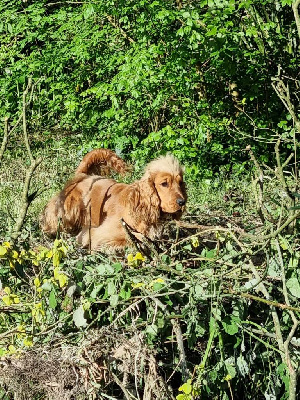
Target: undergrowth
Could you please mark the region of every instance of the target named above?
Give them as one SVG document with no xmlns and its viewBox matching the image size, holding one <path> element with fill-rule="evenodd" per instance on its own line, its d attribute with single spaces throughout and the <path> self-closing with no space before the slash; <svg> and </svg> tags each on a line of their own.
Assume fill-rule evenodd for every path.
<svg viewBox="0 0 300 400">
<path fill-rule="evenodd" d="M 42 192 L 33 202 L 21 233 L 16 240 L 10 239 L 8 226 L 13 226 L 19 206 L 12 201 L 20 195 L 10 187 L 22 185 L 23 173 L 9 175 L 8 168 L 4 171 L 7 190 L 0 198 L 12 207 L 2 214 L 0 256 L 0 315 L 0 378 L 2 399 L 91 399 L 175 399 L 180 400 L 205 399 L 291 399 L 291 384 L 296 395 L 293 372 L 298 370 L 300 340 L 296 336 L 300 306 L 300 290 L 298 269 L 299 241 L 293 224 L 296 220 L 297 206 L 291 209 L 286 195 L 270 171 L 262 192 L 255 179 L 212 180 L 196 183 L 188 176 L 189 207 L 179 226 L 167 226 L 163 240 L 145 256 L 130 248 L 123 255 L 91 254 L 78 248 L 73 238 L 61 237 L 52 242 L 40 234 L 37 223 L 38 215 L 53 189 L 57 189 L 71 175 L 76 153 L 69 150 L 70 161 L 66 161 L 41 164 L 36 174 L 34 189 Z M 52 188 L 40 191 L 41 179 L 49 176 L 42 184 Z M 297 203 L 297 193 L 291 198 Z M 284 180 L 289 186 L 294 181 Z M 292 217 L 291 224 L 283 225 Z"/>
</svg>

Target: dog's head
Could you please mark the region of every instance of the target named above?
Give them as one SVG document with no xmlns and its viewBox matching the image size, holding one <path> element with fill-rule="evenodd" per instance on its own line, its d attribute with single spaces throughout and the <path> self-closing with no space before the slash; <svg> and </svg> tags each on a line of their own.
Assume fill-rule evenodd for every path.
<svg viewBox="0 0 300 400">
<path fill-rule="evenodd" d="M 163 213 L 168 214 L 172 214 L 173 218 L 176 219 L 180 218 L 186 203 L 187 197 L 183 175 L 184 171 L 178 160 L 171 155 L 167 155 L 159 158 L 153 161 L 147 166 L 142 180 L 147 182 L 149 186 L 153 188 L 152 197 L 157 197 L 158 206 Z"/>
</svg>

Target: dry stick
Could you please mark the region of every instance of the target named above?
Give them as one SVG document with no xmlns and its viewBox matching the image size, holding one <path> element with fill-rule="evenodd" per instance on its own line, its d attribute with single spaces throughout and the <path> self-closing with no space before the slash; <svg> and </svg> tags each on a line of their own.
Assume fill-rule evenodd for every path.
<svg viewBox="0 0 300 400">
<path fill-rule="evenodd" d="M 275 151 L 277 166 L 277 170 L 276 168 L 275 173 L 281 184 L 286 194 L 293 203 L 293 199 L 294 200 L 290 193 L 290 191 L 285 178 L 283 171 L 283 167 L 281 163 L 280 156 L 279 145 L 280 147 L 280 139 L 278 139 L 275 146 Z M 284 166 L 286 163 L 285 161 Z M 289 160 L 289 159 L 290 158 L 286 159 Z"/>
<path fill-rule="evenodd" d="M 230 291 L 230 295 L 234 295 L 234 296 L 246 298 L 256 301 L 264 303 L 273 307 L 278 307 L 276 308 L 284 309 L 292 311 L 295 311 L 300 313 L 300 308 L 294 307 L 287 304 L 279 303 L 275 301 L 265 299 L 248 293 L 242 292 L 243 293 L 239 292 Z"/>
<path fill-rule="evenodd" d="M 300 0 L 297 0 L 292 3 L 292 7 L 296 24 L 298 32 L 299 39 L 300 41 L 300 19 L 299 15 L 298 8 L 300 4 Z"/>
<path fill-rule="evenodd" d="M 180 356 L 180 362 L 182 370 L 183 380 L 185 382 L 186 382 L 189 376 L 188 371 L 185 353 L 183 342 L 183 340 L 182 331 L 178 320 L 173 318 L 171 319 L 171 323 L 173 326 L 174 332 L 175 332 L 178 349 Z"/>
<path fill-rule="evenodd" d="M 8 139 L 8 137 L 12 134 L 19 124 L 22 119 L 23 113 L 21 113 L 17 121 L 13 127 L 9 132 L 8 127 L 8 117 L 5 117 L 4 121 L 5 123 L 4 132 L 4 136 L 3 136 L 1 148 L 0 153 L 0 163 L 5 151 Z M 6 130 L 7 128 L 7 132 L 6 134 Z"/>
<path fill-rule="evenodd" d="M 265 242 L 268 240 L 275 238 L 278 234 L 292 222 L 299 217 L 300 217 L 300 211 L 299 211 L 297 212 L 286 220 L 277 230 L 270 234 L 263 236 L 255 235 L 247 233 L 241 233 L 241 236 L 245 236 L 249 238 L 250 239 L 255 239 L 257 244 L 259 240 Z M 227 230 L 229 231 L 227 232 L 233 232 L 231 231 Z"/>
<path fill-rule="evenodd" d="M 296 127 L 297 131 L 300 132 L 300 122 L 295 111 L 295 108 L 291 100 L 290 95 L 289 89 L 288 85 L 285 85 L 281 78 L 277 77 L 273 79 L 272 86 L 274 89 L 279 98 L 282 102 L 286 108 L 287 110 L 291 115 Z"/>
<path fill-rule="evenodd" d="M 289 400 L 293 400 L 296 399 L 297 374 L 297 372 L 293 366 L 291 360 L 289 349 L 289 345 L 293 337 L 298 326 L 299 322 L 295 316 L 294 312 L 290 308 L 289 312 L 293 322 L 293 325 L 287 338 L 284 343 L 284 349 L 286 358 L 286 362 L 289 370 L 290 379 L 289 390 Z M 285 270 L 284 263 L 280 246 L 278 239 L 276 239 L 276 245 L 279 258 L 280 266 L 281 266 L 282 274 L 283 292 L 286 304 L 290 307 L 290 303 L 288 295 L 285 277 Z"/>
<path fill-rule="evenodd" d="M 118 375 L 114 374 L 111 370 L 111 375 L 112 375 L 114 379 L 117 384 L 121 389 L 126 399 L 127 400 L 136 399 L 136 397 L 135 397 L 128 391 L 120 380 L 117 376 Z"/>
<path fill-rule="evenodd" d="M 275 169 L 275 174 L 276 176 L 279 180 L 284 190 L 286 195 L 288 196 L 289 202 L 289 206 L 291 207 L 295 206 L 295 198 L 292 196 L 284 175 L 283 170 L 284 166 L 288 163 L 289 157 L 287 159 L 283 164 L 281 163 L 279 147 L 280 145 L 280 139 L 277 140 L 275 147 L 275 152 L 277 165 L 277 169 Z M 292 229 L 295 230 L 296 224 L 296 220 L 294 220 L 292 225 Z M 295 215 L 296 211 L 292 209 L 291 214 L 292 216 Z M 296 151 L 296 146 L 295 149 Z"/>
<path fill-rule="evenodd" d="M 4 135 L 2 141 L 2 143 L 0 151 L 0 162 L 2 161 L 3 155 L 5 151 L 8 140 L 8 117 L 5 117 L 4 120 Z"/>
<path fill-rule="evenodd" d="M 29 191 L 31 180 L 36 169 L 41 162 L 42 162 L 42 158 L 34 159 L 30 148 L 28 136 L 27 131 L 26 112 L 26 108 L 27 104 L 26 101 L 26 97 L 30 89 L 32 89 L 30 99 L 31 102 L 33 92 L 32 79 L 29 77 L 27 86 L 23 94 L 23 101 L 21 118 L 23 119 L 23 132 L 25 145 L 30 159 L 30 166 L 26 173 L 26 175 L 22 195 L 22 202 L 23 204 L 14 228 L 11 238 L 13 242 L 17 239 L 20 234 L 28 209 L 33 199 L 33 198 L 29 196 Z"/>
<path fill-rule="evenodd" d="M 254 154 L 249 145 L 247 148 L 248 152 L 249 150 L 250 157 L 258 171 L 259 171 L 259 175 L 253 182 L 254 189 L 254 193 L 257 205 L 257 211 L 260 217 L 262 222 L 265 223 L 266 218 L 273 223 L 275 222 L 272 216 L 264 206 L 263 201 L 263 186 L 264 176 L 263 171 Z M 257 195 L 256 188 L 257 184 L 259 188 L 259 196 Z"/>
<path fill-rule="evenodd" d="M 278 315 L 274 305 L 272 305 L 271 308 L 271 313 L 273 320 L 275 331 L 277 341 L 279 349 L 283 354 L 284 352 L 284 343 L 281 331 L 281 327 Z M 265 298 L 269 301 L 270 301 L 270 295 L 268 291 L 263 282 L 260 282 L 260 283 L 257 288 L 262 292 Z M 254 276 L 257 280 L 260 280 L 260 276 L 252 261 L 250 257 L 248 256 L 248 260 L 250 268 Z M 231 236 L 240 247 L 242 250 L 246 250 L 243 244 L 238 240 L 232 232 L 231 231 Z M 284 357 L 283 356 L 282 359 L 284 363 L 285 361 Z M 245 293 L 245 295 L 249 295 L 247 294 Z"/>
<path fill-rule="evenodd" d="M 274 339 L 276 339 L 276 335 L 272 333 L 265 331 L 263 331 L 259 329 L 251 328 L 249 331 L 253 332 L 255 334 L 259 334 L 259 335 L 268 337 Z M 300 347 L 300 345 L 297 338 L 293 337 L 291 341 L 291 344 L 295 347 Z"/>
<path fill-rule="evenodd" d="M 182 369 L 183 380 L 185 381 L 187 380 L 189 376 L 189 372 L 187 366 L 185 352 L 183 342 L 183 338 L 181 328 L 179 322 L 175 319 L 172 318 L 171 321 L 172 324 L 175 332 L 178 349 L 179 354 L 180 358 L 180 365 Z M 170 314 L 165 305 L 159 300 L 155 297 L 152 297 L 148 296 L 166 313 L 170 318 Z"/>
<path fill-rule="evenodd" d="M 32 79 L 30 78 L 29 77 L 27 86 L 24 92 L 23 93 L 23 104 L 22 108 L 23 124 L 23 132 L 25 144 L 31 163 L 31 164 L 34 163 L 34 159 L 30 148 L 28 136 L 27 132 L 26 113 L 26 97 L 28 93 L 32 86 Z"/>
<path fill-rule="evenodd" d="M 38 158 L 37 160 L 34 160 L 27 171 L 23 189 L 22 200 L 23 205 L 18 217 L 14 230 L 11 236 L 13 242 L 14 241 L 15 241 L 19 235 L 26 216 L 28 208 L 31 203 L 32 199 L 31 200 L 28 194 L 29 192 L 30 183 L 33 176 L 35 170 L 42 161 L 42 158 Z"/>
<path fill-rule="evenodd" d="M 123 37 L 130 41 L 131 43 L 135 43 L 135 42 L 132 38 L 128 36 L 126 32 L 116 23 L 115 23 L 113 19 L 109 14 L 107 17 L 108 20 L 111 24 L 113 26 L 119 30 Z"/>
</svg>

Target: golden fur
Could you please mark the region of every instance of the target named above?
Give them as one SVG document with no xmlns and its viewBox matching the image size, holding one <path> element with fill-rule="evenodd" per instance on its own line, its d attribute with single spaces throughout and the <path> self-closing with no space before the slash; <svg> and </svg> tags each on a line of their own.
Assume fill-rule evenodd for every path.
<svg viewBox="0 0 300 400">
<path fill-rule="evenodd" d="M 41 217 L 41 226 L 44 232 L 52 236 L 56 235 L 59 230 L 63 230 L 71 234 L 77 234 L 79 243 L 86 247 L 95 250 L 105 247 L 122 248 L 128 244 L 125 231 L 122 226 L 121 219 L 125 221 L 138 239 L 141 235 L 154 239 L 160 236 L 164 222 L 169 218 L 180 219 L 186 200 L 185 186 L 183 180 L 183 170 L 178 161 L 171 155 L 161 157 L 149 163 L 141 179 L 130 184 L 119 183 L 112 179 L 103 177 L 107 173 L 113 171 L 123 174 L 129 169 L 123 160 L 110 150 L 98 149 L 92 151 L 85 156 L 76 170 L 74 178 L 67 183 L 64 189 L 49 201 Z"/>
</svg>

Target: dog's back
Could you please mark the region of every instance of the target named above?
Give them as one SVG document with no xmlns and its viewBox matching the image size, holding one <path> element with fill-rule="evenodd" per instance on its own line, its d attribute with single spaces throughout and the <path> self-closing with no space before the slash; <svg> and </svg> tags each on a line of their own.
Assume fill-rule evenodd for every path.
<svg viewBox="0 0 300 400">
<path fill-rule="evenodd" d="M 52 198 L 46 206 L 40 218 L 40 224 L 43 231 L 49 235 L 55 237 L 58 231 L 63 230 L 71 234 L 77 234 L 85 226 L 98 226 L 103 218 L 102 205 L 109 189 L 116 182 L 111 179 L 105 179 L 105 177 L 110 175 L 113 171 L 123 175 L 130 169 L 125 162 L 112 151 L 107 149 L 97 149 L 86 154 L 76 170 L 74 178 L 67 183 L 62 191 Z M 97 204 L 92 204 L 92 199 L 96 199 Z M 95 195 L 91 197 L 91 193 L 96 191 Z M 101 179 L 101 185 L 96 184 Z"/>
</svg>

